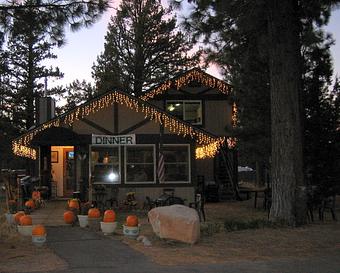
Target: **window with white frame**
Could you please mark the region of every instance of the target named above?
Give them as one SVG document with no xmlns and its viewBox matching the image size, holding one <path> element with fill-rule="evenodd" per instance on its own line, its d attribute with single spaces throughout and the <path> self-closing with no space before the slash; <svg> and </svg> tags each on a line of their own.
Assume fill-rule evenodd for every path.
<svg viewBox="0 0 340 273">
<path fill-rule="evenodd" d="M 168 100 L 166 103 L 166 110 L 170 113 L 183 120 L 191 123 L 192 124 L 201 125 L 202 123 L 202 101 L 200 100 Z"/>
<path fill-rule="evenodd" d="M 93 178 L 94 183 L 107 184 L 115 184 L 120 183 L 120 164 L 119 151 L 119 147 L 91 147 L 91 174 Z"/>
<path fill-rule="evenodd" d="M 135 145 L 131 146 L 125 146 L 125 183 L 155 183 L 155 150 L 154 145 Z"/>
<path fill-rule="evenodd" d="M 190 145 L 186 144 L 181 145 L 175 144 L 177 145 L 163 145 L 162 149 L 163 157 L 164 155 L 165 176 L 164 183 L 190 183 Z"/>
</svg>

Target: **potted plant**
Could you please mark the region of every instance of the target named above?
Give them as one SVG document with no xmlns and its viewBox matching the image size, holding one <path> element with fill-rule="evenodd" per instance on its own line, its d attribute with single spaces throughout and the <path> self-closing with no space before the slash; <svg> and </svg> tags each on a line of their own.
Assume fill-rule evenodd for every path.
<svg viewBox="0 0 340 273">
<path fill-rule="evenodd" d="M 31 216 L 27 215 L 22 215 L 19 220 L 18 231 L 21 235 L 26 236 L 31 236 L 33 227 L 32 224 L 32 220 Z"/>
<path fill-rule="evenodd" d="M 8 212 L 6 213 L 5 214 L 7 222 L 10 225 L 14 225 L 15 223 L 14 216 L 17 211 L 17 204 L 16 200 L 8 200 L 7 205 L 8 203 Z"/>
<path fill-rule="evenodd" d="M 128 215 L 125 223 L 123 226 L 123 234 L 128 237 L 134 238 L 138 236 L 139 234 L 139 224 L 138 217 L 135 215 Z"/>
<path fill-rule="evenodd" d="M 90 229 L 94 231 L 98 231 L 100 230 L 100 226 L 101 214 L 99 209 L 97 208 L 90 208 L 88 211 L 88 224 Z"/>
<path fill-rule="evenodd" d="M 80 227 L 84 228 L 88 226 L 88 211 L 91 207 L 91 203 L 89 202 L 85 202 L 80 204 L 80 214 L 78 216 L 79 223 Z"/>
<path fill-rule="evenodd" d="M 103 221 L 100 222 L 101 229 L 105 236 L 113 233 L 117 227 L 116 216 L 115 212 L 112 210 L 106 210 L 104 213 Z"/>
<path fill-rule="evenodd" d="M 37 246 L 39 247 L 43 245 L 46 241 L 46 230 L 44 226 L 42 225 L 36 225 L 32 230 L 32 243 Z"/>
</svg>

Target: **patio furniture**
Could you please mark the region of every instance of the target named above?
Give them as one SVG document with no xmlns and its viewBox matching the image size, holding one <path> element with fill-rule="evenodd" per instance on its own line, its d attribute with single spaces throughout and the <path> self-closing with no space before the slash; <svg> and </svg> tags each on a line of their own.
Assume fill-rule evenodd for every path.
<svg viewBox="0 0 340 273">
<path fill-rule="evenodd" d="M 105 202 L 106 209 L 107 208 L 113 208 L 115 203 L 115 207 L 118 208 L 118 199 L 119 189 L 117 185 L 111 185 L 107 186 L 110 188 L 110 193 L 109 197 Z"/>
<path fill-rule="evenodd" d="M 161 206 L 167 206 L 175 204 L 184 204 L 184 200 L 181 198 L 174 195 L 174 189 L 163 189 L 163 194 L 156 199 L 155 201 L 155 205 L 156 207 Z"/>
<path fill-rule="evenodd" d="M 146 196 L 146 200 L 145 200 L 143 205 L 143 209 L 149 211 L 153 208 L 156 207 L 156 202 L 152 200 L 149 196 Z"/>
<path fill-rule="evenodd" d="M 95 186 L 94 189 L 95 190 L 93 195 L 94 197 L 94 202 L 97 208 L 101 209 L 99 210 L 104 210 L 105 206 L 105 199 L 106 195 L 105 188 L 104 186 Z"/>
<path fill-rule="evenodd" d="M 194 208 L 197 212 L 199 216 L 200 221 L 202 221 L 202 219 L 205 223 L 206 219 L 204 208 L 205 201 L 204 200 L 204 196 L 198 193 L 196 194 L 195 195 L 195 202 L 189 204 L 189 205 L 190 208 Z"/>
<path fill-rule="evenodd" d="M 134 209 L 137 207 L 137 202 L 135 196 L 135 192 L 133 191 L 126 193 L 126 198 L 124 202 L 124 205 L 128 207 L 129 210 Z"/>
<path fill-rule="evenodd" d="M 335 213 L 336 193 L 332 188 L 326 190 L 321 188 L 317 186 L 310 186 L 308 190 L 307 191 L 307 214 L 312 223 L 314 220 L 313 210 L 317 209 L 319 214 L 319 220 L 322 221 L 324 220 L 324 214 L 327 209 L 331 212 L 332 218 L 334 221 L 338 221 Z"/>
<path fill-rule="evenodd" d="M 257 200 L 259 196 L 260 193 L 263 193 L 264 199 L 266 198 L 265 194 L 267 190 L 267 187 L 239 187 L 239 193 L 245 193 L 247 196 L 247 201 L 251 196 L 253 192 L 254 194 L 254 208 L 257 208 Z M 264 203 L 264 208 L 266 208 L 265 204 Z"/>
</svg>

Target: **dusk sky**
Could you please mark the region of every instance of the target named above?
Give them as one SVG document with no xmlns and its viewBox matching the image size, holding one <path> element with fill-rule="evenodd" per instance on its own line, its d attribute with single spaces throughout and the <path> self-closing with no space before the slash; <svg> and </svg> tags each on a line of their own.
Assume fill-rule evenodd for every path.
<svg viewBox="0 0 340 273">
<path fill-rule="evenodd" d="M 104 46 L 104 38 L 106 34 L 108 22 L 110 21 L 110 17 L 114 10 L 110 10 L 104 14 L 100 20 L 93 26 L 87 29 L 83 28 L 77 32 L 67 32 L 66 39 L 66 45 L 59 49 L 55 50 L 55 52 L 59 58 L 48 63 L 59 67 L 64 74 L 64 78 L 60 80 L 50 80 L 49 85 L 50 86 L 70 84 L 74 79 L 93 81 L 91 75 L 91 68 L 97 57 L 103 50 Z M 333 11 L 330 22 L 326 29 L 329 32 L 333 34 L 333 38 L 336 40 L 336 44 L 332 48 L 332 53 L 334 61 L 334 74 L 340 75 L 340 10 L 338 9 Z M 215 69 L 211 68 L 207 72 L 215 76 L 219 76 Z"/>
</svg>

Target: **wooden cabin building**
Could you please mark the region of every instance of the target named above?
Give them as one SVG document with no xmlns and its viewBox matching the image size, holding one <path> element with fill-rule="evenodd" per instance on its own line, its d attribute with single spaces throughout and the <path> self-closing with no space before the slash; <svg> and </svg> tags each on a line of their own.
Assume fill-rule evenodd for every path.
<svg viewBox="0 0 340 273">
<path fill-rule="evenodd" d="M 161 195 L 164 189 L 173 188 L 176 196 L 193 202 L 195 190 L 204 188 L 204 184 L 214 184 L 233 188 L 237 173 L 234 149 L 235 139 L 228 137 L 226 128 L 230 128 L 236 124 L 236 108 L 231 98 L 231 87 L 226 83 L 198 69 L 192 69 L 159 85 L 137 98 L 119 90 L 114 90 L 100 95 L 60 116 L 51 119 L 35 127 L 13 141 L 13 151 L 16 155 L 26 157 L 35 161 L 43 185 L 50 186 L 53 197 L 71 197 L 75 192 L 79 192 L 82 199 L 94 200 L 98 197 L 96 191 L 103 188 L 106 200 L 118 193 L 118 200 L 123 200 L 128 192 L 134 191 L 138 202 L 141 205 L 147 196 L 153 199 Z"/>
</svg>

